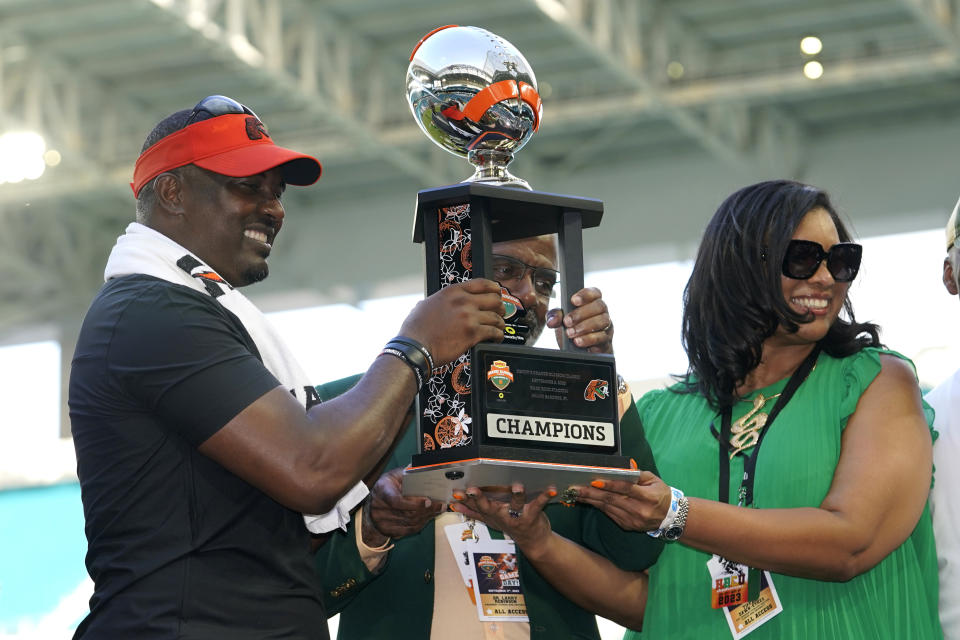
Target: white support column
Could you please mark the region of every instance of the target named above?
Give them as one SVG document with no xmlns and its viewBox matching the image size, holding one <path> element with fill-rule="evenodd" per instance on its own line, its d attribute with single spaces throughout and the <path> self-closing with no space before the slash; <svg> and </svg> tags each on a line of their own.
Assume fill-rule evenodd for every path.
<svg viewBox="0 0 960 640">
<path fill-rule="evenodd" d="M 264 0 L 261 8 L 263 16 L 262 37 L 257 42 L 264 56 L 266 68 L 276 72 L 282 72 L 286 66 L 283 47 L 284 29 L 282 8 L 279 0 Z M 250 31 L 257 31 L 255 28 Z"/>
<path fill-rule="evenodd" d="M 614 18 L 612 8 L 613 0 L 594 0 L 595 4 L 593 13 L 592 26 L 592 35 L 594 42 L 610 47 L 615 47 L 613 40 L 613 22 Z"/>
<path fill-rule="evenodd" d="M 345 33 L 339 33 L 333 36 L 333 56 L 331 61 L 335 76 L 329 86 L 331 90 L 338 108 L 342 113 L 349 114 L 353 117 L 356 102 L 353 89 L 354 85 L 351 70 L 351 62 L 354 50 L 352 35 Z"/>
<path fill-rule="evenodd" d="M 642 3 L 637 0 L 621 0 L 615 10 L 616 18 L 614 28 L 620 54 L 625 65 L 636 73 L 645 73 L 644 60 L 641 44 L 642 25 L 641 21 Z"/>
<path fill-rule="evenodd" d="M 291 46 L 299 45 L 299 50 L 295 53 L 291 49 L 290 58 L 298 60 L 297 72 L 301 92 L 308 95 L 316 93 L 318 89 L 317 78 L 318 72 L 317 61 L 319 53 L 318 48 L 318 37 L 316 29 L 311 23 L 302 24 L 291 33 Z"/>
</svg>

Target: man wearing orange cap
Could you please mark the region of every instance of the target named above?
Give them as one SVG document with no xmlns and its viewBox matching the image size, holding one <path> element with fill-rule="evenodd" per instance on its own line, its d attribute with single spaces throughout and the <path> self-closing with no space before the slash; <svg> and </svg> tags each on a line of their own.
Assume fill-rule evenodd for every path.
<svg viewBox="0 0 960 640">
<path fill-rule="evenodd" d="M 368 492 L 363 482 L 393 443 L 416 393 L 434 366 L 446 363 L 479 341 L 502 339 L 504 324 L 499 285 L 481 278 L 447 288 L 419 303 L 352 391 L 323 404 L 276 330 L 238 288 L 265 279 L 271 246 L 285 219 L 280 199 L 287 184 L 310 185 L 320 177 L 321 166 L 314 158 L 275 145 L 259 118 L 246 107 L 224 96 L 212 96 L 163 120 L 148 137 L 133 173 L 138 218 L 118 240 L 106 264 L 104 285 L 85 316 L 72 364 L 69 403 L 88 538 L 87 568 L 96 585 L 89 612 L 75 638 L 327 638 L 326 617 L 309 557 L 311 535 L 346 526 L 350 511 Z"/>
</svg>

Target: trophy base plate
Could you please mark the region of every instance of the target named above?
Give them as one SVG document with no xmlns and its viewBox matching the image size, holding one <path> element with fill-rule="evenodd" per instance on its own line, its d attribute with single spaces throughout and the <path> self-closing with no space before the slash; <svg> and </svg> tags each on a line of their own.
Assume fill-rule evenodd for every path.
<svg viewBox="0 0 960 640">
<path fill-rule="evenodd" d="M 462 492 L 469 487 L 478 487 L 487 492 L 487 497 L 509 501 L 512 483 L 523 483 L 528 502 L 550 486 L 556 487 L 558 494 L 551 502 L 559 501 L 565 488 L 574 485 L 587 485 L 593 480 L 622 480 L 635 482 L 641 473 L 640 469 L 593 466 L 482 458 L 476 458 L 420 467 L 408 466 L 403 470 L 402 493 L 406 496 L 424 496 L 443 502 L 452 502 L 454 490 Z"/>
</svg>

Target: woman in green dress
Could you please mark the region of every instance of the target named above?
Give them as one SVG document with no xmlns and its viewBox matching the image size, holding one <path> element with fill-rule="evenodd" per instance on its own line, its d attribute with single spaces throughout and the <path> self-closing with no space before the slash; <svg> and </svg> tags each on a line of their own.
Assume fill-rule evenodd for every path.
<svg viewBox="0 0 960 640">
<path fill-rule="evenodd" d="M 611 603 L 643 611 L 643 638 L 818 638 L 922 639 L 942 637 L 937 616 L 937 569 L 927 499 L 932 473 L 932 417 L 922 401 L 911 362 L 880 346 L 877 325 L 856 322 L 846 293 L 860 264 L 860 252 L 823 191 L 793 181 L 770 181 L 746 187 L 727 198 L 708 224 L 684 298 L 683 337 L 690 368 L 675 387 L 646 394 L 637 405 L 663 480 L 645 471 L 636 483 L 610 482 L 577 488 L 578 500 L 602 510 L 623 528 L 644 531 L 671 541 L 648 575 L 624 572 L 557 537 L 538 509 L 550 496 L 539 495 L 515 518 L 477 492 L 464 501 L 471 512 L 501 521 L 542 572 L 575 575 L 601 594 L 612 584 Z M 569 598 L 588 607 L 587 588 L 571 584 Z"/>
</svg>

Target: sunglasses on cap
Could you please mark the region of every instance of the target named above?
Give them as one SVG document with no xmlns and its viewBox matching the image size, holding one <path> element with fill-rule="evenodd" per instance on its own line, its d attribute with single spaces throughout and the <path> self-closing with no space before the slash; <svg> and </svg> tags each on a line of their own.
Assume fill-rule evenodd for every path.
<svg viewBox="0 0 960 640">
<path fill-rule="evenodd" d="M 802 280 L 812 278 L 825 258 L 828 271 L 836 282 L 850 282 L 854 280 L 860 267 L 862 252 L 862 246 L 858 244 L 849 242 L 838 243 L 832 246 L 828 251 L 824 251 L 819 243 L 806 240 L 791 240 L 788 245 L 782 265 L 782 274 L 789 278 Z"/>
<path fill-rule="evenodd" d="M 246 106 L 235 100 L 226 96 L 220 95 L 211 95 L 204 98 L 195 105 L 185 125 L 184 126 L 211 118 L 229 114 L 247 114 L 259 120 L 258 115 Z M 201 117 L 204 113 L 207 116 Z"/>
</svg>

